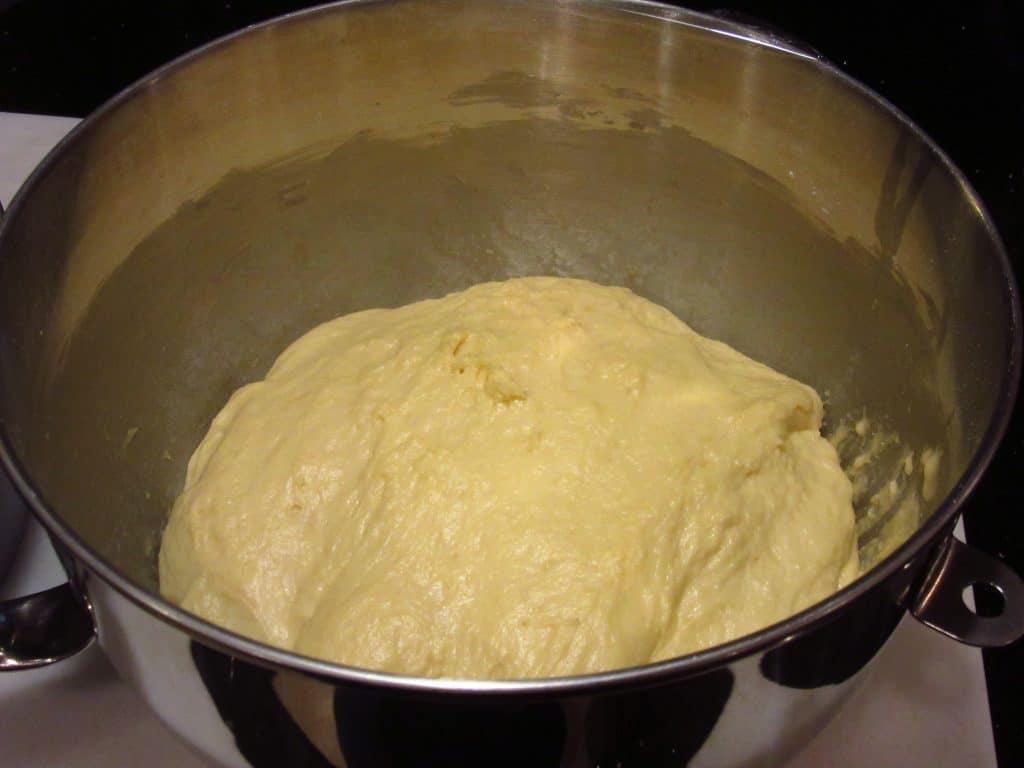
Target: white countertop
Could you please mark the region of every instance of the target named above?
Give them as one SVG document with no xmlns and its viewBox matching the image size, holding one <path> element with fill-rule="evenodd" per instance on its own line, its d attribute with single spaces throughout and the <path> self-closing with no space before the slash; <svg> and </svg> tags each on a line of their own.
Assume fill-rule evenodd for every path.
<svg viewBox="0 0 1024 768">
<path fill-rule="evenodd" d="M 996 762 L 980 652 L 945 638 L 906 618 L 878 658 L 862 687 L 789 768 L 916 766 L 996 766 Z M 16 673 L 0 673 L 0 763 L 8 767 L 114 768 L 143 765 L 147 768 L 202 768 L 206 766 L 157 720 L 128 686 L 120 681 L 96 645 L 76 657 L 51 667 Z M 73 119 L 0 113 L 0 201 L 6 206 L 24 178 L 54 143 L 76 123 Z M 7 582 L 0 584 L 0 600 L 37 591 L 63 581 L 61 569 L 42 530 L 33 522 L 29 527 Z"/>
</svg>

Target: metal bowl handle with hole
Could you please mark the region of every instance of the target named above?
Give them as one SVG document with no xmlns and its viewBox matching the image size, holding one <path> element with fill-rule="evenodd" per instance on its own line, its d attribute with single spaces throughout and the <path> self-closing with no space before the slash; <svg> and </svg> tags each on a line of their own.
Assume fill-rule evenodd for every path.
<svg viewBox="0 0 1024 768">
<path fill-rule="evenodd" d="M 1024 582 L 1014 570 L 1001 560 L 963 543 L 953 537 L 949 537 L 930 567 L 923 584 L 910 606 L 911 613 L 926 626 L 963 643 L 980 647 L 1000 647 L 1008 645 L 1024 636 Z M 975 585 L 988 585 L 1002 597 L 1002 607 L 995 616 L 984 616 L 968 608 L 963 598 L 964 590 Z"/>
<path fill-rule="evenodd" d="M 0 672 L 35 668 L 64 660 L 87 648 L 95 640 L 96 633 L 91 612 L 86 602 L 77 595 L 68 582 L 50 589 L 28 596 L 0 602 Z"/>
</svg>

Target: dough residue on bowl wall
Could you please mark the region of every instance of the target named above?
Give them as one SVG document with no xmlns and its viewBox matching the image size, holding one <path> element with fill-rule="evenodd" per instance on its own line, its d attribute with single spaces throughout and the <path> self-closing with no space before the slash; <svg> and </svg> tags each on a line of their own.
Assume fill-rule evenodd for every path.
<svg viewBox="0 0 1024 768">
<path fill-rule="evenodd" d="M 934 500 L 943 453 L 938 447 L 925 447 L 916 451 L 903 440 L 898 432 L 885 426 L 884 422 L 863 415 L 842 419 L 828 437 L 838 454 L 842 468 L 851 481 L 861 570 L 866 571 L 878 563 L 909 538 L 919 526 L 930 502 Z"/>
</svg>

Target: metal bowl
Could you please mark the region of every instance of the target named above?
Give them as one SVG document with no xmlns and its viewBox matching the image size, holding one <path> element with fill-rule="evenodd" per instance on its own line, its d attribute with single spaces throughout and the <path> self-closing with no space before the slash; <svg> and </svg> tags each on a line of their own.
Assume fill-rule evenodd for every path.
<svg viewBox="0 0 1024 768">
<path fill-rule="evenodd" d="M 631 1 L 404 0 L 333 5 L 248 29 L 178 60 L 137 83 L 83 122 L 48 157 L 17 196 L 0 229 L 0 413 L 3 463 L 52 537 L 69 573 L 68 585 L 3 606 L 0 664 L 15 669 L 60 659 L 97 637 L 114 664 L 167 723 L 204 754 L 225 765 L 339 764 L 738 765 L 779 761 L 805 742 L 838 707 L 906 611 L 961 641 L 994 646 L 1024 633 L 1024 590 L 1013 571 L 951 538 L 957 513 L 989 463 L 1008 420 L 1020 375 L 1020 302 L 1003 246 L 977 196 L 947 157 L 898 111 L 821 59 L 771 35 L 677 8 Z M 262 645 L 204 622 L 158 597 L 155 564 L 161 529 L 192 449 L 232 388 L 259 377 L 287 343 L 317 322 L 364 307 L 398 305 L 491 278 L 558 273 L 624 285 L 670 308 L 696 328 L 817 387 L 826 397 L 830 431 L 855 477 L 864 576 L 840 592 L 785 621 L 718 647 L 648 666 L 571 678 L 493 681 L 434 680 L 342 667 Z M 994 583 L 1006 599 L 1001 616 L 978 618 L 960 600 L 965 586 Z"/>
</svg>

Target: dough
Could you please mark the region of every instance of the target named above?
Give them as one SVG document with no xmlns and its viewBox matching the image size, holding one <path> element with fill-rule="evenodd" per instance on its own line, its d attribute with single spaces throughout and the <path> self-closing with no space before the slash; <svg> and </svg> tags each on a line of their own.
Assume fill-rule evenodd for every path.
<svg viewBox="0 0 1024 768">
<path fill-rule="evenodd" d="M 215 623 L 277 646 L 355 666 L 428 676 L 504 679 L 567 675 L 636 665 L 715 645 L 771 624 L 829 595 L 854 577 L 857 571 L 851 488 L 832 447 L 819 433 L 823 405 L 814 390 L 695 332 L 668 311 L 626 290 L 565 278 L 525 278 L 484 284 L 435 300 L 347 315 L 317 327 L 286 349 L 263 381 L 242 387 L 231 397 L 191 459 L 184 489 L 173 507 L 160 552 L 160 584 L 165 597 Z"/>
</svg>

